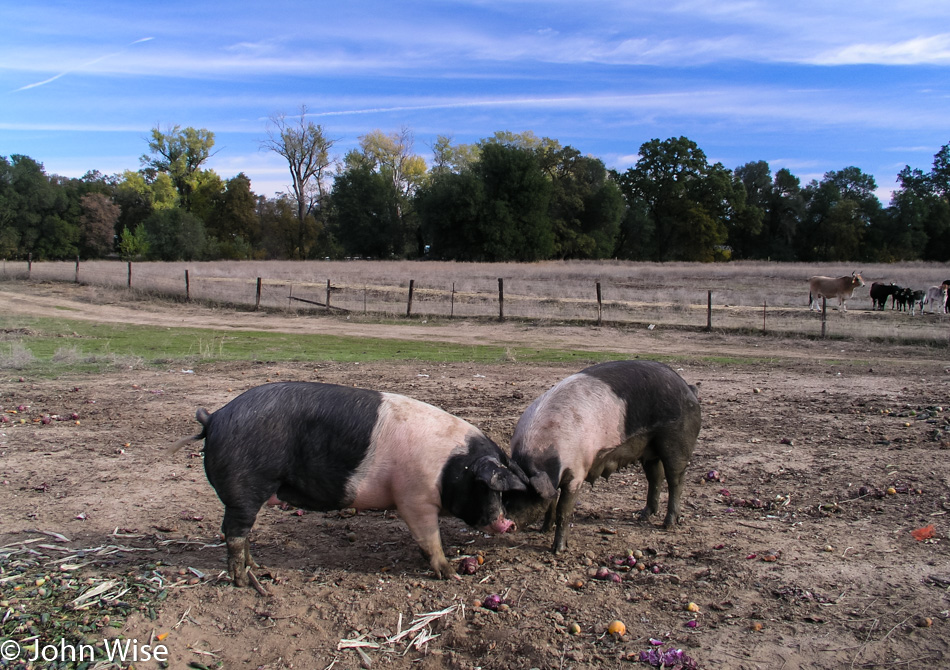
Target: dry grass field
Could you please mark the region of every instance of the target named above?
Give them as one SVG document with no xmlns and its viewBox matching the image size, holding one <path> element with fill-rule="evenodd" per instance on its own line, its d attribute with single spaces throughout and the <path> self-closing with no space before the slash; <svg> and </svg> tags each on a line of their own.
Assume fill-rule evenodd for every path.
<svg viewBox="0 0 950 670">
<path fill-rule="evenodd" d="M 530 264 L 492 264 L 403 261 L 224 261 L 196 263 L 132 263 L 131 285 L 137 292 L 183 297 L 187 294 L 190 299 L 215 304 L 254 306 L 258 303 L 257 282 L 261 278 L 260 308 L 297 313 L 325 310 L 329 282 L 332 311 L 358 318 L 403 318 L 407 316 L 410 281 L 413 286 L 412 316 L 421 319 L 455 317 L 499 317 L 499 278 L 505 283 L 503 313 L 506 318 L 556 322 L 603 322 L 627 325 L 703 328 L 708 324 L 725 331 L 766 331 L 783 334 L 813 336 L 821 333 L 820 314 L 809 311 L 807 279 L 814 275 L 840 276 L 860 271 L 866 283 L 849 302 L 849 315 L 839 315 L 829 301 L 826 332 L 829 336 L 915 342 L 947 343 L 950 324 L 946 315 L 913 316 L 890 309 L 873 313 L 868 291 L 874 281 L 922 289 L 950 280 L 950 264 L 916 263 L 866 265 L 741 262 L 722 264 L 555 261 Z M 34 280 L 75 281 L 105 287 L 126 287 L 130 281 L 127 263 L 114 261 L 81 262 L 78 271 L 75 262 L 33 263 L 28 275 Z M 28 274 L 27 263 L 4 261 L 0 277 L 21 278 Z M 598 312 L 597 285 L 601 287 L 602 307 Z"/>
</svg>

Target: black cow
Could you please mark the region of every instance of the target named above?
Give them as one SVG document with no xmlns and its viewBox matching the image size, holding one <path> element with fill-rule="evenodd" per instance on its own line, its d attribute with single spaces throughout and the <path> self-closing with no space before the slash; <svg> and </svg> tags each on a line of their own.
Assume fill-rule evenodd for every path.
<svg viewBox="0 0 950 670">
<path fill-rule="evenodd" d="M 870 292 L 870 296 L 872 300 L 872 309 L 877 309 L 884 310 L 889 296 L 893 296 L 903 289 L 894 283 L 886 284 L 875 282 L 871 284 Z"/>
</svg>

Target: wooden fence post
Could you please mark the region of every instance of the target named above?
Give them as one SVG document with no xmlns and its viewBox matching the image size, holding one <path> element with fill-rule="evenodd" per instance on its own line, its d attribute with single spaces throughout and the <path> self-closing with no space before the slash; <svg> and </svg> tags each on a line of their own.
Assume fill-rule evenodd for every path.
<svg viewBox="0 0 950 670">
<path fill-rule="evenodd" d="M 330 312 L 330 306 L 331 286 L 331 282 L 329 278 L 327 279 L 326 294 L 326 313 L 329 314 Z"/>
<path fill-rule="evenodd" d="M 78 254 L 77 255 L 75 261 L 75 283 L 79 284 L 79 274 L 80 258 Z"/>
<path fill-rule="evenodd" d="M 28 253 L 28 270 L 27 279 L 29 280 L 31 276 L 32 268 L 32 253 Z"/>
<path fill-rule="evenodd" d="M 127 281 L 127 287 L 131 289 L 132 283 L 132 263 L 131 259 L 128 260 Z"/>
<path fill-rule="evenodd" d="M 262 289 L 262 277 L 257 277 L 256 291 L 255 312 L 259 309 L 261 299 Z"/>
<path fill-rule="evenodd" d="M 407 310 L 406 314 L 407 318 L 411 318 L 412 304 L 413 300 L 414 284 L 414 280 L 410 278 L 409 285 Z"/>
<path fill-rule="evenodd" d="M 451 302 L 450 313 L 450 318 L 454 318 L 454 303 L 455 301 L 456 285 L 454 281 L 452 284 Z"/>
<path fill-rule="evenodd" d="M 766 331 L 766 320 L 767 304 L 767 300 L 763 300 L 763 325 L 762 329 L 764 334 Z"/>
<path fill-rule="evenodd" d="M 601 282 L 597 281 L 596 284 L 596 293 L 598 309 L 598 313 L 597 324 L 602 326 L 602 295 Z"/>
<path fill-rule="evenodd" d="M 504 320 L 504 278 L 498 278 L 499 305 L 499 320 L 502 321 Z"/>
<path fill-rule="evenodd" d="M 707 320 L 706 331 L 711 331 L 712 325 L 712 320 L 711 316 L 712 312 L 712 307 L 711 290 L 707 290 Z"/>
<path fill-rule="evenodd" d="M 186 302 L 190 302 L 190 282 L 189 271 L 187 268 L 185 271 L 186 298 Z"/>
<path fill-rule="evenodd" d="M 826 334 L 826 299 L 824 296 L 822 299 L 821 324 L 821 338 L 825 338 Z"/>
<path fill-rule="evenodd" d="M 367 288 L 365 284 L 364 283 L 363 298 L 363 314 L 366 315 L 367 311 Z"/>
</svg>

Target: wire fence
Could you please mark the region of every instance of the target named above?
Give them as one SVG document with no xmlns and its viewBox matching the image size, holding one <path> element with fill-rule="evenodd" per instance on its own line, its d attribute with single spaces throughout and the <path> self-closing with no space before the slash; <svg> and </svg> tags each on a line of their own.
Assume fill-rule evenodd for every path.
<svg viewBox="0 0 950 670">
<path fill-rule="evenodd" d="M 890 309 L 873 311 L 866 289 L 849 300 L 847 312 L 811 312 L 807 305 L 807 283 L 801 280 L 802 266 L 764 276 L 756 266 L 717 273 L 692 264 L 645 267 L 619 263 L 530 265 L 504 264 L 445 264 L 418 262 L 246 262 L 172 263 L 103 261 L 37 262 L 3 260 L 1 273 L 4 278 L 82 283 L 86 286 L 131 290 L 137 295 L 152 295 L 260 310 L 278 310 L 301 314 L 328 314 L 393 319 L 495 318 L 530 321 L 540 325 L 564 322 L 637 326 L 652 329 L 671 326 L 724 331 L 755 331 L 795 335 L 890 339 L 909 342 L 948 343 L 950 320 L 946 314 L 915 315 Z M 946 267 L 911 268 L 924 281 L 936 281 Z"/>
</svg>

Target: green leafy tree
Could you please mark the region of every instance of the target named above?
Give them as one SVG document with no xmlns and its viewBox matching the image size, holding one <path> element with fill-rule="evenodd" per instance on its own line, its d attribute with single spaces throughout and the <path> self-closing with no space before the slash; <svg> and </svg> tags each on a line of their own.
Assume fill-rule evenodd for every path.
<svg viewBox="0 0 950 670">
<path fill-rule="evenodd" d="M 653 261 L 682 260 L 707 261 L 721 257 L 722 247 L 727 238 L 727 222 L 742 206 L 739 195 L 727 171 L 719 164 L 710 167 L 702 150 L 693 142 L 684 137 L 662 141 L 655 139 L 641 145 L 638 163 L 622 175 L 620 181 L 629 206 L 647 218 L 653 234 L 649 252 Z"/>
<path fill-rule="evenodd" d="M 555 237 L 549 214 L 552 183 L 542 171 L 536 151 L 497 142 L 482 144 L 479 159 L 459 174 L 447 173 L 438 176 L 418 194 L 417 205 L 421 214 L 424 237 L 431 246 L 432 257 L 476 261 L 535 261 L 549 258 L 554 254 Z"/>
<path fill-rule="evenodd" d="M 740 220 L 729 228 L 729 244 L 733 251 L 733 259 L 749 258 L 765 258 L 769 256 L 769 240 L 765 220 L 770 208 L 773 191 L 773 180 L 769 164 L 764 161 L 755 161 L 739 166 L 734 173 L 735 177 L 741 184 L 745 194 L 745 209 Z"/>
<path fill-rule="evenodd" d="M 813 182 L 804 189 L 805 213 L 801 228 L 797 237 L 800 259 L 810 261 L 831 261 L 862 260 L 871 256 L 865 249 L 865 235 L 882 212 L 881 206 L 874 193 L 876 186 L 874 178 L 855 167 L 849 167 L 842 170 L 827 172 L 821 182 Z"/>
<path fill-rule="evenodd" d="M 206 234 L 203 222 L 195 216 L 180 208 L 158 209 L 144 222 L 148 259 L 166 261 L 193 260 L 202 258 L 205 251 L 206 241 Z"/>
<path fill-rule="evenodd" d="M 131 261 L 148 253 L 148 245 L 147 234 L 144 223 L 139 223 L 132 232 L 127 227 L 123 229 L 118 241 L 118 250 L 121 257 L 127 261 Z"/>
<path fill-rule="evenodd" d="M 780 261 L 792 261 L 798 259 L 795 249 L 795 242 L 805 209 L 804 197 L 799 178 L 793 175 L 786 167 L 775 173 L 764 224 L 764 234 L 766 242 L 763 248 L 765 257 Z"/>
<path fill-rule="evenodd" d="M 196 175 L 191 196 L 191 207 L 189 212 L 206 223 L 213 217 L 225 191 L 225 182 L 214 170 L 205 170 Z"/>
<path fill-rule="evenodd" d="M 614 250 L 623 212 L 623 197 L 617 184 L 611 179 L 605 166 L 599 159 L 583 156 L 574 147 L 565 147 L 548 154 L 541 154 L 548 159 L 547 173 L 552 183 L 550 206 L 550 216 L 555 236 L 555 256 L 562 258 L 608 258 Z"/>
<path fill-rule="evenodd" d="M 484 197 L 480 225 L 482 231 L 484 259 L 490 261 L 509 261 L 530 262 L 550 258 L 554 252 L 555 238 L 553 228 L 548 214 L 551 189 L 551 184 L 542 171 L 536 153 L 531 150 L 500 144 L 489 144 L 482 147 L 480 159 L 472 168 L 482 183 Z"/>
<path fill-rule="evenodd" d="M 250 179 L 242 172 L 227 181 L 222 192 L 214 198 L 211 210 L 205 220 L 207 233 L 214 241 L 216 248 L 214 256 L 236 260 L 252 258 L 255 254 L 254 249 L 261 242 L 261 225 L 257 210 L 257 198 L 250 188 Z"/>
<path fill-rule="evenodd" d="M 416 197 L 416 207 L 419 213 L 424 238 L 429 246 L 429 254 L 431 258 L 467 261 L 483 260 L 485 240 L 482 234 L 482 218 L 486 199 L 481 179 L 470 169 L 465 169 L 458 173 L 445 172 L 434 175 L 430 182 L 420 190 Z"/>
<path fill-rule="evenodd" d="M 899 187 L 895 192 L 882 223 L 869 230 L 870 244 L 876 252 L 876 257 L 883 260 L 914 258 L 944 262 L 950 259 L 950 145 L 944 145 L 934 156 L 933 169 L 929 172 L 907 166 L 898 174 Z"/>
<path fill-rule="evenodd" d="M 467 144 L 453 145 L 451 137 L 440 135 L 432 146 L 433 157 L 430 175 L 434 177 L 450 172 L 457 174 L 468 168 L 477 160 L 480 153 L 480 146 L 476 144 Z"/>
<path fill-rule="evenodd" d="M 205 129 L 185 128 L 176 125 L 163 132 L 160 126 L 151 130 L 151 138 L 148 143 L 149 153 L 142 156 L 140 162 L 148 175 L 167 174 L 179 197 L 181 206 L 187 211 L 191 211 L 191 199 L 202 167 L 214 153 L 211 150 L 214 145 L 214 133 Z"/>
<path fill-rule="evenodd" d="M 54 180 L 46 175 L 43 165 L 26 156 L 13 154 L 4 168 L 5 175 L 4 202 L 0 203 L 0 225 L 3 229 L 0 233 L 4 246 L 16 245 L 16 254 L 25 257 L 28 253 L 38 260 L 72 258 L 77 254 L 79 238 L 78 207 L 73 211 L 73 203 L 67 190 L 59 180 Z"/>
<path fill-rule="evenodd" d="M 395 186 L 388 176 L 372 170 L 368 164 L 349 168 L 336 177 L 331 201 L 330 231 L 345 256 L 381 258 L 405 257 L 409 239 L 396 205 L 400 197 L 395 192 Z"/>
<path fill-rule="evenodd" d="M 20 254 L 20 233 L 17 223 L 17 208 L 19 197 L 13 186 L 13 166 L 6 157 L 0 156 L 0 255 L 4 258 L 14 257 Z"/>
<path fill-rule="evenodd" d="M 414 241 L 415 255 L 421 255 L 424 251 L 419 228 L 419 221 L 413 206 L 414 196 L 428 176 L 424 159 L 414 153 L 414 137 L 411 131 L 404 127 L 400 131 L 388 134 L 376 130 L 359 137 L 360 150 L 349 152 L 345 158 L 345 171 L 369 169 L 390 183 L 389 192 L 392 198 L 391 208 L 396 214 L 401 229 L 406 239 Z"/>
</svg>

